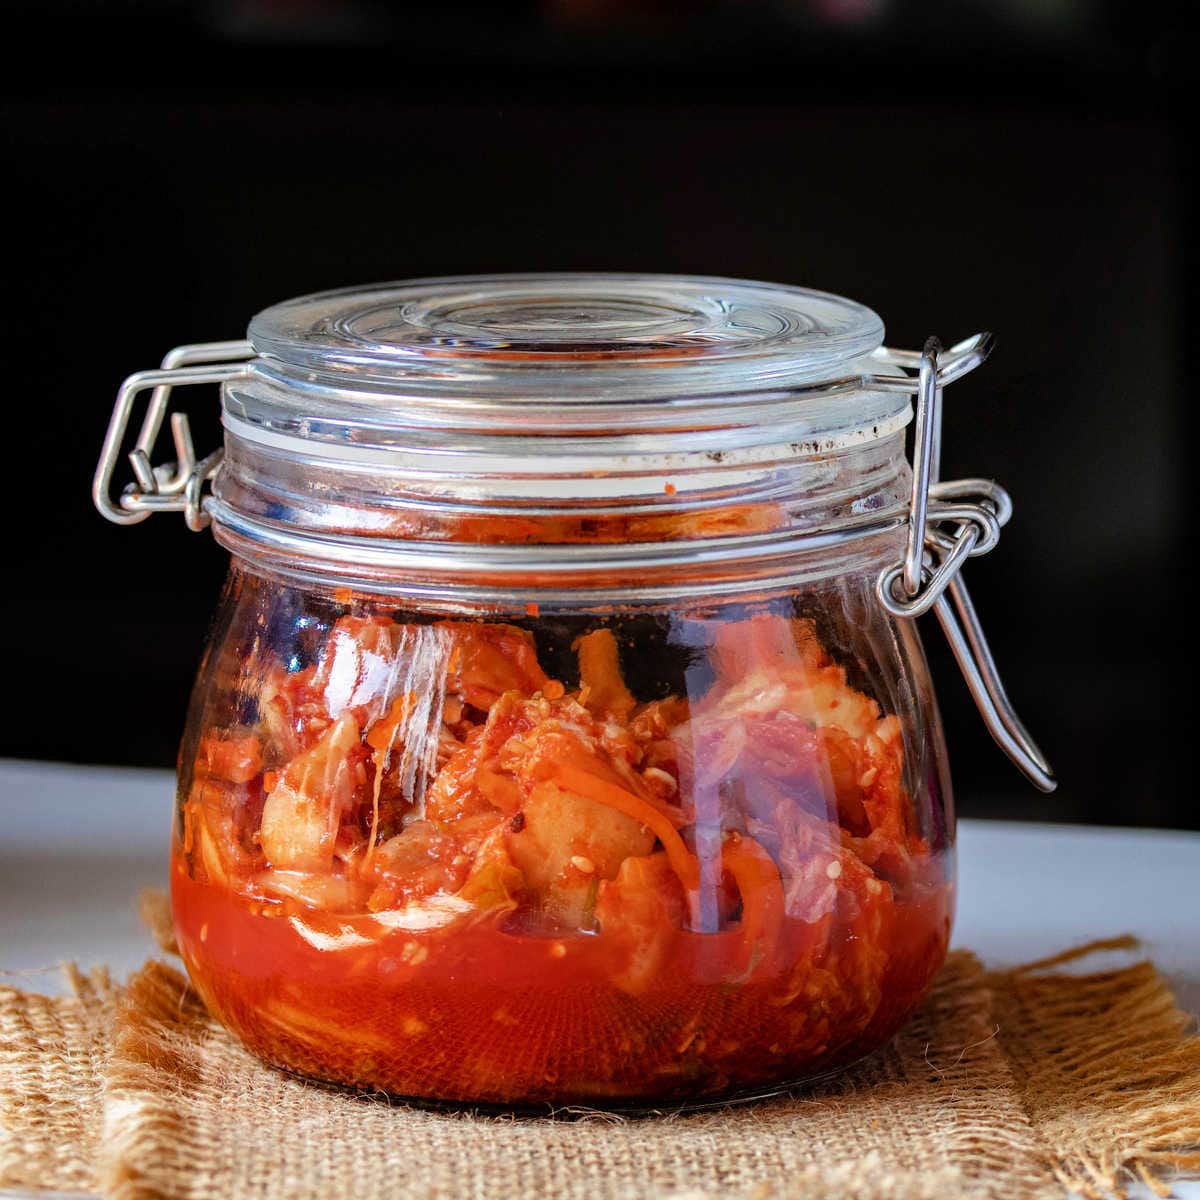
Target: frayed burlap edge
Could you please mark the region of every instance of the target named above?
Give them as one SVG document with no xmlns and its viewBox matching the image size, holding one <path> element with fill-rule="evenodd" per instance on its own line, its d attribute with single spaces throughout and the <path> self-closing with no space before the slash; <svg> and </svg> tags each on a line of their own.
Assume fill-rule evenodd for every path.
<svg viewBox="0 0 1200 1200">
<path fill-rule="evenodd" d="M 185 977 L 171 967 L 151 961 L 131 977 L 116 1008 L 112 1034 L 112 1052 L 103 1081 L 104 1110 L 97 1166 L 101 1189 L 106 1196 L 166 1200 L 172 1194 L 149 1180 L 147 1172 L 178 1158 L 202 1168 L 199 1146 L 192 1146 L 196 1122 L 189 1119 L 187 1110 L 199 1078 L 194 1062 L 197 1039 L 214 1033 L 211 1019 Z"/>
<path fill-rule="evenodd" d="M 153 888 L 146 888 L 139 894 L 137 902 L 139 918 L 161 951 L 176 957 L 180 954 L 177 942 L 169 898 L 163 891 Z"/>
<path fill-rule="evenodd" d="M 1168 985 L 1149 961 L 1085 975 L 1046 973 L 1100 951 L 1137 950 L 1138 940 L 1129 936 L 1100 941 L 990 977 L 999 1034 L 1028 1114 L 1047 1145 L 1056 1177 L 1069 1189 L 1091 1198 L 1119 1194 L 1132 1176 L 1140 1179 L 1161 1196 L 1169 1195 L 1168 1179 L 1179 1172 L 1200 1170 L 1200 1037 L 1195 1036 L 1195 1019 L 1178 1008 Z"/>
</svg>

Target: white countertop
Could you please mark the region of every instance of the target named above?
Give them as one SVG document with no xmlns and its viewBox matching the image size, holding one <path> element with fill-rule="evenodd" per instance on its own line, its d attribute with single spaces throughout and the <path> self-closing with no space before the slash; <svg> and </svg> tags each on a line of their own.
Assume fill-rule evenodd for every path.
<svg viewBox="0 0 1200 1200">
<path fill-rule="evenodd" d="M 174 781 L 169 772 L 0 761 L 0 977 L 28 989 L 58 990 L 57 962 L 70 959 L 85 967 L 107 963 L 118 978 L 139 966 L 153 950 L 136 914 L 136 897 L 143 888 L 164 886 Z M 1144 940 L 1148 953 L 1175 984 L 1182 1005 L 1200 1014 L 1200 833 L 1000 822 L 962 821 L 959 827 L 960 891 L 954 941 L 999 966 L 1048 955 L 1093 938 L 1131 932 Z M 1178 1196 L 1200 1200 L 1200 1181 L 1177 1185 Z"/>
</svg>

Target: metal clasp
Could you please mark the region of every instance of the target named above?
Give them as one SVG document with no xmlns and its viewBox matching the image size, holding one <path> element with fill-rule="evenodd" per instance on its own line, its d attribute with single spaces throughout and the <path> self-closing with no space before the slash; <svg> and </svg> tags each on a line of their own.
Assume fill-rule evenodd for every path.
<svg viewBox="0 0 1200 1200">
<path fill-rule="evenodd" d="M 881 348 L 873 357 L 906 370 L 905 376 L 872 376 L 870 386 L 884 390 L 916 393 L 916 410 L 911 498 L 904 560 L 880 573 L 875 587 L 880 601 L 891 614 L 911 619 L 931 610 L 936 614 L 987 728 L 1001 748 L 1036 787 L 1048 793 L 1058 786 L 1049 763 L 1019 719 L 1009 701 L 961 573 L 965 560 L 993 550 L 1012 512 L 1012 501 L 1000 485 L 982 478 L 939 482 L 943 388 L 983 363 L 994 345 L 991 334 L 980 333 L 945 350 L 936 338 L 930 338 L 920 353 Z"/>
<path fill-rule="evenodd" d="M 223 383 L 244 373 L 244 362 L 255 354 L 247 340 L 177 346 L 164 357 L 160 369 L 134 373 L 120 386 L 91 489 L 94 503 L 102 515 L 117 524 L 134 524 L 156 512 L 181 511 L 189 528 L 198 532 L 210 523 L 204 508 L 205 485 L 215 476 L 224 454 L 220 448 L 197 461 L 187 413 L 172 412 L 170 424 L 176 455 L 174 463 L 152 466 L 151 458 L 168 406 L 172 389 L 182 385 Z M 128 456 L 135 480 L 124 488 L 115 504 L 111 494 L 112 482 L 136 398 L 141 392 L 153 389 L 135 446 Z"/>
</svg>

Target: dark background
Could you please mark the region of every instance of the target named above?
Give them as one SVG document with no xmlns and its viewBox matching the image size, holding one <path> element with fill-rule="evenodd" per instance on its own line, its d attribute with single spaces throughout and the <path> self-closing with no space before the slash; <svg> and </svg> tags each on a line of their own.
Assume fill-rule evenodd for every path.
<svg viewBox="0 0 1200 1200">
<path fill-rule="evenodd" d="M 223 551 L 172 516 L 117 529 L 90 508 L 89 482 L 117 384 L 176 344 L 242 336 L 249 315 L 272 301 L 321 288 L 425 274 L 550 269 L 677 271 L 754 277 L 819 287 L 861 299 L 884 315 L 890 345 L 916 348 L 933 331 L 949 342 L 986 327 L 1000 339 L 994 360 L 948 394 L 944 475 L 993 474 L 1014 492 L 1017 514 L 993 556 L 972 562 L 967 573 L 1014 700 L 1060 772 L 1060 793 L 1040 798 L 990 743 L 932 621 L 927 629 L 963 814 L 1200 827 L 1191 774 L 1189 608 L 1184 602 L 1192 424 L 1187 384 L 1193 161 L 1183 118 L 1186 45 L 1170 7 L 1069 0 L 783 0 L 721 4 L 563 0 L 524 4 L 164 3 L 157 5 L 39 1 L 5 8 L 9 52 L 0 117 L 7 181 L 5 284 L 8 581 L 3 594 L 8 693 L 0 756 L 171 765 L 188 690 L 226 561 Z M 188 397 L 202 454 L 218 437 L 215 395 Z"/>
</svg>

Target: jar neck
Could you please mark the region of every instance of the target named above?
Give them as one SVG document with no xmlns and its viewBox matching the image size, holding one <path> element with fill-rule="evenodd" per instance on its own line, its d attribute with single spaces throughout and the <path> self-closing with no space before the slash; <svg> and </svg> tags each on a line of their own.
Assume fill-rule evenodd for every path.
<svg viewBox="0 0 1200 1200">
<path fill-rule="evenodd" d="M 236 422 L 227 421 L 226 456 L 210 503 L 216 537 L 242 558 L 284 575 L 391 590 L 431 587 L 604 592 L 691 588 L 711 594 L 713 589 L 755 587 L 798 575 L 811 580 L 894 559 L 907 508 L 910 479 L 902 429 L 832 449 L 788 443 L 737 449 L 662 449 L 680 439 L 650 439 L 643 452 L 603 457 L 607 469 L 582 469 L 560 441 L 541 457 L 474 446 L 457 448 L 455 469 L 428 470 L 399 452 L 387 461 L 297 455 L 291 446 L 243 436 Z"/>
</svg>

